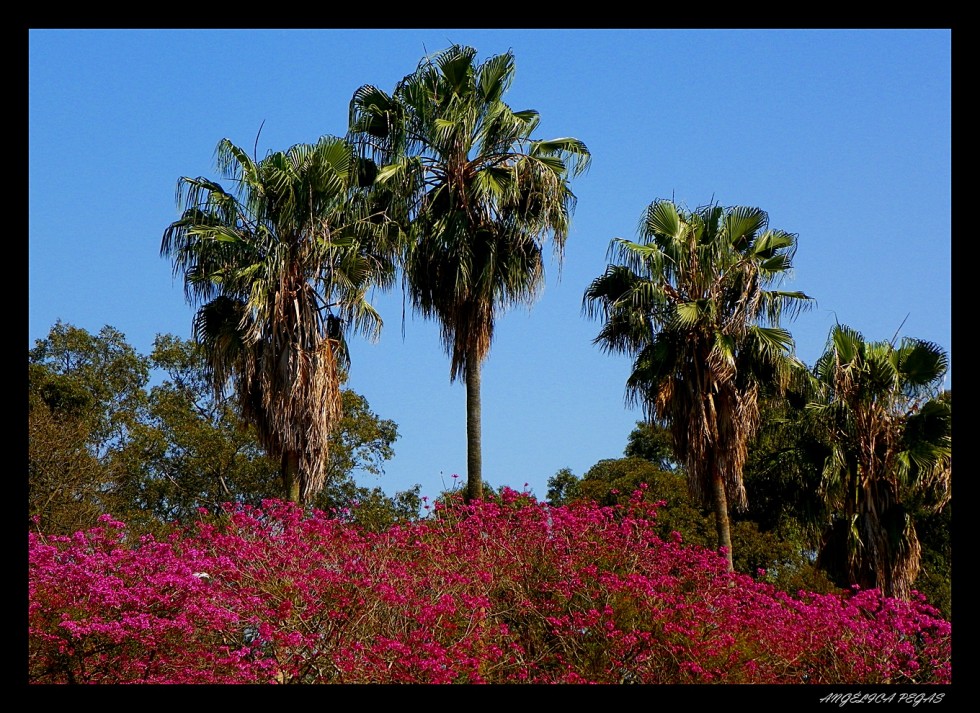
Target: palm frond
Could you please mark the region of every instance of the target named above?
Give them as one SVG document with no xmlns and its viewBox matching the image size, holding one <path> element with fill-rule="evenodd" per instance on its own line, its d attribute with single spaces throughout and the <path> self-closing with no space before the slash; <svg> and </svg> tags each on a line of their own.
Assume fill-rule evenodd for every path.
<svg viewBox="0 0 980 713">
<path fill-rule="evenodd" d="M 325 135 L 315 144 L 298 144 L 256 162 L 226 138 L 215 149 L 218 171 L 238 184 L 235 196 L 208 179 L 181 179 L 177 194 L 187 207 L 183 217 L 165 230 L 161 251 L 174 259 L 175 274 L 182 273 L 189 302 L 202 304 L 194 319 L 195 337 L 207 353 L 216 389 L 232 380 L 244 415 L 254 423 L 268 453 L 299 464 L 302 496 L 309 499 L 321 486 L 331 432 L 339 417 L 338 358 L 346 365 L 347 351 L 345 335 L 330 332 L 332 325 L 350 323 L 354 329 L 376 335 L 381 318 L 364 297 L 371 286 L 391 283 L 396 242 L 389 241 L 388 221 L 368 201 L 353 148 L 342 139 Z M 378 94 L 365 89 L 358 100 L 380 101 Z M 332 308 L 347 318 L 338 322 L 331 317 Z"/>
</svg>

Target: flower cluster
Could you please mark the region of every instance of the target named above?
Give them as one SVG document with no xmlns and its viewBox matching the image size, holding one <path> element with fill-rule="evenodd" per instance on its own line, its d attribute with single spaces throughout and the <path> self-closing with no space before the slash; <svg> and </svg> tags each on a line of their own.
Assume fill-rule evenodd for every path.
<svg viewBox="0 0 980 713">
<path fill-rule="evenodd" d="M 949 684 L 951 626 L 923 601 L 906 602 L 882 597 L 877 590 L 790 596 L 750 576 L 729 573 L 717 553 L 653 535 L 656 506 L 640 501 L 614 508 L 585 505 L 551 508 L 525 494 L 508 491 L 498 500 L 465 505 L 451 498 L 436 505 L 426 518 L 376 533 L 277 501 L 209 516 L 162 542 L 149 537 L 127 544 L 123 525 L 106 518 L 101 527 L 66 538 L 30 534 L 29 676 L 32 683 L 680 683 Z"/>
</svg>

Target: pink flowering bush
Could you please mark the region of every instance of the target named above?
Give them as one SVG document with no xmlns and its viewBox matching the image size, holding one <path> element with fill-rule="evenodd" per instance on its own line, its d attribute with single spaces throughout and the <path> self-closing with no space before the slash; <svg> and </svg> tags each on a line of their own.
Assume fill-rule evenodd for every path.
<svg viewBox="0 0 980 713">
<path fill-rule="evenodd" d="M 203 518 L 192 527 L 161 542 L 149 537 L 127 545 L 122 524 L 105 517 L 102 527 L 68 537 L 30 536 L 29 676 L 32 683 L 708 683 L 921 684 L 950 682 L 950 625 L 922 600 L 907 602 L 884 598 L 875 590 L 836 595 L 800 594 L 794 598 L 748 576 L 729 574 L 717 553 L 653 535 L 654 507 L 637 498 L 628 506 L 612 508 L 587 505 L 552 508 L 511 490 L 497 501 L 464 506 L 456 500 L 437 504 L 428 517 L 378 533 L 276 501 Z"/>
</svg>

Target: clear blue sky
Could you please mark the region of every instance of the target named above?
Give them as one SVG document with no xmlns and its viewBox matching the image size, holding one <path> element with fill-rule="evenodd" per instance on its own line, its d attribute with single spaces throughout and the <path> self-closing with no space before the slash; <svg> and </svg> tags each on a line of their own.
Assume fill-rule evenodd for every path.
<svg viewBox="0 0 980 713">
<path fill-rule="evenodd" d="M 604 354 L 591 343 L 600 326 L 581 315 L 582 292 L 605 268 L 609 239 L 634 236 L 641 213 L 654 198 L 671 198 L 692 208 L 710 202 L 759 206 L 770 214 L 770 225 L 799 235 L 794 278 L 788 285 L 816 297 L 817 307 L 790 324 L 801 359 L 812 365 L 836 319 L 876 340 L 911 335 L 951 349 L 951 32 L 947 30 L 364 30 L 34 30 L 29 33 L 29 347 L 59 319 L 94 332 L 110 324 L 144 355 L 159 332 L 189 338 L 192 312 L 159 249 L 163 229 L 176 218 L 175 189 L 179 176 L 213 176 L 213 151 L 223 137 L 251 150 L 261 125 L 258 154 L 345 133 L 349 100 L 359 85 L 372 83 L 388 91 L 428 53 L 456 43 L 474 46 L 481 59 L 513 49 L 518 72 L 507 100 L 514 109 L 536 108 L 542 116 L 539 138 L 573 136 L 585 141 L 594 156 L 591 171 L 572 184 L 578 199 L 561 272 L 551 262 L 544 291 L 533 308 L 513 310 L 501 319 L 483 376 L 484 478 L 493 486 L 527 487 L 544 499 L 548 478 L 565 466 L 580 476 L 600 459 L 620 457 L 640 412 L 623 405 L 629 358 Z M 397 422 L 401 436 L 383 477 L 358 478 L 392 493 L 417 483 L 432 498 L 465 472 L 465 387 L 449 382 L 449 365 L 435 325 L 407 315 L 402 336 L 402 300 L 398 290 L 374 299 L 387 324 L 379 342 L 352 341 L 351 387 L 366 397 L 377 414 Z"/>
</svg>

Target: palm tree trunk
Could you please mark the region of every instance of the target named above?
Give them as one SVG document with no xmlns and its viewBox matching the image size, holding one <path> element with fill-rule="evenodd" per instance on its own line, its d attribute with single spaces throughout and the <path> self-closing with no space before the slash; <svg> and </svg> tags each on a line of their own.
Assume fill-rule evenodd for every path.
<svg viewBox="0 0 980 713">
<path fill-rule="evenodd" d="M 481 368 L 480 359 L 473 349 L 467 352 L 466 377 L 467 459 L 467 482 L 464 502 L 469 503 L 482 498 L 482 459 L 481 426 Z"/>
<path fill-rule="evenodd" d="M 295 452 L 287 452 L 282 455 L 281 464 L 281 472 L 285 493 L 288 500 L 296 504 L 300 504 L 299 454 Z"/>
<path fill-rule="evenodd" d="M 720 473 L 714 473 L 712 479 L 713 496 L 718 544 L 719 550 L 724 547 L 729 572 L 734 571 L 729 516 L 724 482 Z"/>
</svg>

